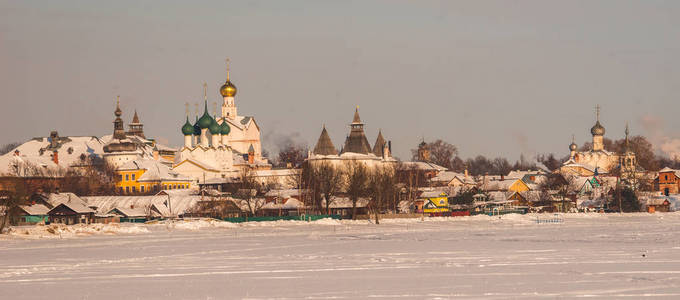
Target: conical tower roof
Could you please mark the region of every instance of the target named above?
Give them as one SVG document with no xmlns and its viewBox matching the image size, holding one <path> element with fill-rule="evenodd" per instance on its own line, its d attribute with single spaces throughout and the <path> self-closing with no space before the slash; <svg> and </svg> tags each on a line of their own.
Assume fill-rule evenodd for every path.
<svg viewBox="0 0 680 300">
<path fill-rule="evenodd" d="M 356 124 L 364 124 L 361 121 L 358 111 L 358 106 L 355 111 L 354 117 L 353 118 L 353 122 L 351 123 Z"/>
<path fill-rule="evenodd" d="M 383 154 L 384 148 L 386 143 L 381 132 L 381 130 L 379 130 L 378 136 L 375 143 L 373 148 L 373 152 L 376 156 L 381 157 L 382 157 L 384 153 Z"/>
<path fill-rule="evenodd" d="M 140 121 L 136 110 L 135 109 L 134 115 L 132 121 L 131 125 L 132 124 L 140 124 Z"/>
<path fill-rule="evenodd" d="M 349 152 L 356 153 L 364 154 L 368 154 L 372 152 L 371 147 L 365 135 L 359 114 L 357 108 L 354 115 L 353 122 L 350 124 L 351 128 L 350 134 L 347 138 L 344 145 L 343 149 L 343 153 Z"/>
<path fill-rule="evenodd" d="M 314 154 L 319 155 L 337 155 L 338 153 L 331 140 L 325 126 L 324 126 L 322 130 L 321 134 L 313 151 Z"/>
</svg>

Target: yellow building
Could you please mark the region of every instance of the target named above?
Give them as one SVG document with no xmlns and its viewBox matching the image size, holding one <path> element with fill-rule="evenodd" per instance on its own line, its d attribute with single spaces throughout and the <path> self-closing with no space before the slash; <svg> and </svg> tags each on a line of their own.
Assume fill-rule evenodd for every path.
<svg viewBox="0 0 680 300">
<path fill-rule="evenodd" d="M 172 171 L 169 167 L 156 160 L 145 159 L 141 159 L 128 162 L 117 169 L 116 172 L 119 177 L 116 183 L 116 189 L 119 194 L 145 194 L 157 192 L 161 190 L 182 189 L 188 189 L 192 187 L 192 180 L 177 173 Z"/>
<path fill-rule="evenodd" d="M 529 191 L 530 187 L 521 179 L 505 179 L 503 180 L 493 180 L 488 182 L 482 186 L 482 189 L 486 191 L 504 191 L 518 192 L 516 193 L 522 192 Z"/>
<path fill-rule="evenodd" d="M 424 192 L 421 196 L 422 199 L 424 199 L 423 210 L 424 213 L 437 213 L 448 212 L 449 210 L 448 195 L 443 192 Z"/>
</svg>

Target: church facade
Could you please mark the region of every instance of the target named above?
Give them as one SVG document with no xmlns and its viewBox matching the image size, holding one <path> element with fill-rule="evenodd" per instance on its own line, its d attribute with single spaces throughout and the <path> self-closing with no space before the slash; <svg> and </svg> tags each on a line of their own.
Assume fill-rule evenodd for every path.
<svg viewBox="0 0 680 300">
<path fill-rule="evenodd" d="M 584 151 L 578 151 L 578 146 L 573 139 L 569 147 L 570 152 L 569 159 L 565 162 L 559 170 L 560 173 L 578 176 L 611 175 L 615 173 L 623 178 L 632 177 L 638 173 L 643 171 L 637 164 L 636 156 L 629 146 L 629 130 L 627 124 L 625 131 L 625 143 L 624 150 L 620 153 L 605 150 L 604 143 L 605 128 L 600 122 L 599 105 L 597 111 L 597 116 L 595 125 L 591 128 L 592 142 L 592 148 Z"/>
<path fill-rule="evenodd" d="M 196 116 L 195 124 L 191 124 L 187 115 L 186 121 L 180 130 L 184 136 L 184 145 L 176 154 L 173 165 L 173 170 L 183 175 L 191 177 L 200 182 L 205 180 L 217 178 L 223 179 L 239 177 L 239 171 L 248 168 L 257 170 L 271 169 L 271 166 L 262 154 L 260 135 L 260 129 L 253 116 L 242 116 L 238 114 L 235 98 L 237 91 L 236 87 L 230 80 L 229 71 L 227 67 L 227 79 L 220 89 L 220 96 L 222 97 L 221 116 L 210 116 L 207 105 L 207 85 L 204 85 L 204 111 L 201 117 Z"/>
</svg>

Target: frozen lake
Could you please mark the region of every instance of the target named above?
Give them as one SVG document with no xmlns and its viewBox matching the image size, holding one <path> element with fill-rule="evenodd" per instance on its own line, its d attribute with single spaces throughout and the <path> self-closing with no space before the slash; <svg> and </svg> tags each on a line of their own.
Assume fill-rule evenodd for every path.
<svg viewBox="0 0 680 300">
<path fill-rule="evenodd" d="M 7 299 L 287 299 L 352 299 L 356 298 L 417 299 L 480 298 L 486 299 L 584 297 L 607 298 L 680 298 L 680 214 L 599 215 L 565 215 L 563 224 L 535 224 L 536 215 L 494 217 L 471 217 L 448 220 L 393 220 L 380 225 L 355 222 L 283 223 L 265 223 L 232 228 L 172 229 L 165 225 L 145 226 L 149 233 L 81 236 L 61 239 L 0 238 L 0 299 Z"/>
</svg>

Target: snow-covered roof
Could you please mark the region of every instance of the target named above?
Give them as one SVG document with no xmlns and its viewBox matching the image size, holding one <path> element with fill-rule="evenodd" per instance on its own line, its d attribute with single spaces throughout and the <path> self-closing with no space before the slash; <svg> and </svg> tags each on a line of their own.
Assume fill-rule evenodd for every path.
<svg viewBox="0 0 680 300">
<path fill-rule="evenodd" d="M 680 170 L 670 169 L 672 168 L 666 167 L 657 172 L 660 173 L 673 173 L 678 177 L 680 177 Z"/>
<path fill-rule="evenodd" d="M 116 207 L 107 212 L 107 214 L 111 214 L 120 215 L 120 216 L 129 218 L 132 217 L 143 217 L 147 216 L 146 210 L 142 208 L 137 207 L 133 208 L 129 207 Z"/>
<path fill-rule="evenodd" d="M 12 165 L 24 163 L 30 163 L 44 168 L 53 169 L 64 168 L 79 163 L 81 159 L 81 155 L 88 157 L 90 156 L 101 157 L 103 153 L 103 148 L 105 141 L 99 138 L 91 136 L 73 136 L 69 137 L 58 137 L 54 148 L 51 142 L 52 137 L 40 137 L 29 140 L 6 154 L 0 156 L 0 174 L 8 174 L 12 173 Z M 54 163 L 53 158 L 54 151 L 58 152 L 58 165 Z M 14 152 L 19 151 L 18 157 Z"/>
<path fill-rule="evenodd" d="M 169 196 L 170 206 L 168 209 L 168 195 L 161 195 L 159 196 L 87 196 L 83 197 L 87 202 L 89 206 L 96 207 L 98 212 L 103 213 L 108 213 L 111 209 L 119 207 L 134 207 L 147 208 L 154 205 L 160 210 L 167 211 L 162 217 L 167 217 L 186 214 L 202 197 L 197 195 L 181 196 Z"/>
<path fill-rule="evenodd" d="M 486 183 L 484 188 L 485 190 L 494 191 L 507 191 L 512 185 L 521 180 L 517 179 L 505 179 L 503 180 L 498 180 L 490 181 Z"/>
<path fill-rule="evenodd" d="M 69 201 L 61 203 L 55 206 L 50 212 L 58 207 L 62 205 L 68 208 L 77 213 L 95 213 L 95 211 L 79 202 L 74 200 L 75 201 Z"/>
<path fill-rule="evenodd" d="M 63 193 L 51 193 L 46 195 L 47 202 L 53 207 L 55 207 L 62 203 L 75 202 L 76 202 L 83 206 L 87 206 L 87 202 L 83 199 L 73 193 L 67 192 Z"/>
<path fill-rule="evenodd" d="M 668 199 L 664 197 L 656 198 L 648 198 L 645 204 L 649 206 L 652 205 L 656 206 L 663 205 L 667 200 L 670 205 L 670 201 L 668 201 Z"/>
<path fill-rule="evenodd" d="M 443 197 L 447 197 L 447 195 L 445 192 L 441 191 L 426 191 L 420 194 L 419 198 L 434 198 Z"/>
<path fill-rule="evenodd" d="M 403 162 L 403 165 L 408 168 L 415 168 L 422 171 L 437 171 L 439 172 L 448 170 L 448 169 L 444 167 L 430 162 L 415 161 L 413 162 Z"/>
<path fill-rule="evenodd" d="M 41 204 L 35 204 L 33 205 L 24 205 L 20 206 L 21 209 L 29 215 L 47 215 L 50 209 L 47 207 Z"/>
<path fill-rule="evenodd" d="M 298 189 L 275 189 L 273 190 L 269 190 L 265 195 L 265 197 L 281 197 L 286 198 L 294 196 L 297 196 L 305 192 Z"/>
<path fill-rule="evenodd" d="M 287 198 L 282 204 L 278 204 L 274 202 L 271 202 L 266 204 L 262 206 L 262 209 L 300 209 L 304 208 L 304 204 L 302 202 L 295 198 Z"/>
<path fill-rule="evenodd" d="M 352 201 L 347 197 L 339 197 L 333 196 L 335 197 L 332 197 L 330 202 L 329 208 L 352 208 Z M 358 208 L 365 207 L 367 206 L 369 202 L 369 198 L 365 198 L 361 197 L 363 198 L 358 198 L 357 201 L 356 207 Z M 321 202 L 322 203 L 322 207 L 325 207 L 326 202 L 324 198 Z"/>
</svg>

